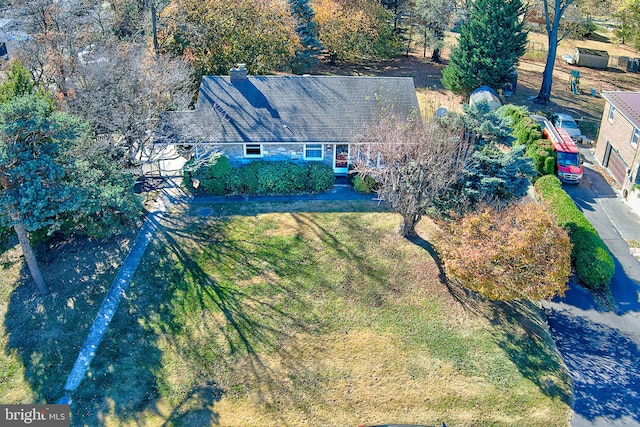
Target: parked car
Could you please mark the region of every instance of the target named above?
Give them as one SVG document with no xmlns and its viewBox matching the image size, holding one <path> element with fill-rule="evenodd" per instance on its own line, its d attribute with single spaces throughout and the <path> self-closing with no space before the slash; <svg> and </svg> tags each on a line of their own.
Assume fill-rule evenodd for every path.
<svg viewBox="0 0 640 427">
<path fill-rule="evenodd" d="M 576 122 L 571 116 L 567 114 L 557 113 L 552 116 L 552 123 L 556 129 L 564 129 L 574 141 L 581 141 L 585 138 L 583 135 Z"/>
</svg>

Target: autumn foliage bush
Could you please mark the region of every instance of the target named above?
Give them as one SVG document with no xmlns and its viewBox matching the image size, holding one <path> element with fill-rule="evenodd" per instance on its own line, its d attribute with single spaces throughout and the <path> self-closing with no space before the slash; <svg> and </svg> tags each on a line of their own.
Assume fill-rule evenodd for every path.
<svg viewBox="0 0 640 427">
<path fill-rule="evenodd" d="M 550 175 L 541 178 L 536 182 L 535 187 L 542 200 L 548 204 L 551 211 L 556 215 L 559 225 L 567 228 L 573 246 L 572 257 L 578 277 L 583 284 L 592 290 L 601 291 L 607 288 L 614 274 L 615 267 L 613 259 L 605 245 L 595 229 L 578 209 L 568 194 L 564 191 L 558 178 Z"/>
<path fill-rule="evenodd" d="M 565 292 L 570 271 L 570 261 L 571 245 L 567 232 L 556 224 L 554 218 L 540 206 L 534 203 L 514 204 L 501 211 L 488 207 L 482 208 L 454 222 L 449 222 L 444 225 L 437 239 L 436 247 L 442 259 L 447 277 L 452 280 L 471 290 L 479 293 L 492 300 L 507 300 L 526 299 L 533 300 L 550 299 Z"/>
</svg>

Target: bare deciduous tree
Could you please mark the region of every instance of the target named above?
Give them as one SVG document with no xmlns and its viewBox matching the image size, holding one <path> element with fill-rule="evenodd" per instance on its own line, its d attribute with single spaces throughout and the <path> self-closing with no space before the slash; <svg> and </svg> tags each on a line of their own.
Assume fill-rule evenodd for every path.
<svg viewBox="0 0 640 427">
<path fill-rule="evenodd" d="M 464 129 L 433 120 L 404 120 L 397 118 L 386 118 L 379 123 L 369 127 L 356 141 L 357 147 L 354 163 L 355 171 L 364 176 L 371 176 L 379 184 L 378 195 L 388 203 L 392 210 L 400 214 L 403 219 L 399 232 L 403 236 L 415 236 L 415 227 L 441 193 L 452 186 L 458 181 L 473 148 L 473 144 Z"/>
<path fill-rule="evenodd" d="M 179 59 L 171 60 L 161 55 L 155 55 L 145 42 L 120 41 L 112 33 L 112 17 L 99 6 L 91 6 L 82 2 L 58 3 L 51 0 L 35 0 L 23 4 L 26 15 L 30 17 L 30 27 L 34 38 L 23 44 L 17 56 L 31 72 L 36 83 L 51 89 L 61 102 L 61 106 L 90 123 L 95 138 L 109 141 L 122 150 L 124 164 L 138 172 L 141 161 L 149 158 L 152 147 L 151 134 L 161 113 L 168 110 L 186 109 L 193 97 L 194 89 L 191 85 L 190 72 L 187 64 Z"/>
<path fill-rule="evenodd" d="M 137 165 L 143 160 L 149 158 L 151 146 L 151 130 L 155 128 L 158 118 L 163 111 L 185 109 L 188 105 L 193 92 L 190 86 L 189 71 L 185 63 L 180 60 L 170 60 L 163 56 L 157 56 L 142 45 L 120 43 L 109 45 L 104 45 L 93 50 L 90 56 L 76 67 L 76 77 L 73 82 L 74 95 L 68 99 L 68 104 L 72 112 L 86 118 L 91 124 L 96 135 L 110 135 L 123 150 L 130 165 Z"/>
</svg>

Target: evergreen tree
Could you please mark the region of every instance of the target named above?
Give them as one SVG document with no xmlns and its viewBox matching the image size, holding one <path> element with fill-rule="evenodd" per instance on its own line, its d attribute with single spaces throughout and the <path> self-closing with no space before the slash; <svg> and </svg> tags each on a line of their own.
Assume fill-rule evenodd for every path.
<svg viewBox="0 0 640 427">
<path fill-rule="evenodd" d="M 474 137 L 474 151 L 466 165 L 460 179 L 445 193 L 441 194 L 434 206 L 440 214 L 447 215 L 452 212 L 460 214 L 466 211 L 473 211 L 479 203 L 502 206 L 522 198 L 526 194 L 531 178 L 536 174 L 532 159 L 525 156 L 526 146 L 518 145 L 511 147 L 514 141 L 510 126 L 511 118 L 504 114 L 504 110 L 492 111 L 485 102 L 465 108 L 465 115 L 461 117 L 453 116 L 450 120 L 461 120 L 465 127 Z"/>
<path fill-rule="evenodd" d="M 31 275 L 41 294 L 47 294 L 49 290 L 41 273 L 30 242 L 29 234 L 38 231 L 52 232 L 60 230 L 97 237 L 105 237 L 119 232 L 141 216 L 141 203 L 133 192 L 133 177 L 118 170 L 115 155 L 123 155 L 86 138 L 88 125 L 72 115 L 56 111 L 53 100 L 43 91 L 38 89 L 29 78 L 30 74 L 18 61 L 9 66 L 6 79 L 0 86 L 0 226 L 10 226 L 15 230 Z"/>
<path fill-rule="evenodd" d="M 477 0 L 470 5 L 469 19 L 461 26 L 459 45 L 452 50 L 449 64 L 443 72 L 442 81 L 445 87 L 457 94 L 463 94 L 466 98 L 476 88 L 485 85 L 495 88 L 500 88 L 508 81 L 507 76 L 514 71 L 514 67 L 525 52 L 527 40 L 527 33 L 524 27 L 524 21 L 520 18 L 526 12 L 521 0 Z"/>
<path fill-rule="evenodd" d="M 5 103 L 16 97 L 32 93 L 34 89 L 34 85 L 32 81 L 32 77 L 29 71 L 20 61 L 17 60 L 12 62 L 6 70 L 6 80 L 0 87 L 0 103 Z"/>
<path fill-rule="evenodd" d="M 289 0 L 290 9 L 292 15 L 296 21 L 296 31 L 304 48 L 311 51 L 317 51 L 322 47 L 318 39 L 317 25 L 315 22 L 315 14 L 309 0 Z"/>
<path fill-rule="evenodd" d="M 300 71 L 304 70 L 317 61 L 317 57 L 322 49 L 322 46 L 318 38 L 318 32 L 317 25 L 315 21 L 315 13 L 310 3 L 310 0 L 288 0 L 291 13 L 296 23 L 296 32 L 300 40 L 302 48 L 296 55 L 293 68 Z"/>
<path fill-rule="evenodd" d="M 29 94 L 15 98 L 0 106 L 0 207 L 3 214 L 1 219 L 14 226 L 30 272 L 41 294 L 48 294 L 48 288 L 39 269 L 29 241 L 29 232 L 45 229 L 52 231 L 59 228 L 61 215 L 77 208 L 79 199 L 65 181 L 65 169 L 63 153 L 83 130 L 80 122 L 67 114 L 53 111 L 49 102 L 37 96 Z"/>
</svg>

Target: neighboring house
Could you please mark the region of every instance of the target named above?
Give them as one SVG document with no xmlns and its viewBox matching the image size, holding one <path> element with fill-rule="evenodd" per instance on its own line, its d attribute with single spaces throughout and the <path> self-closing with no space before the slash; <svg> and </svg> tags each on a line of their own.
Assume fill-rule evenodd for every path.
<svg viewBox="0 0 640 427">
<path fill-rule="evenodd" d="M 383 113 L 398 115 L 420 114 L 413 78 L 403 77 L 305 76 L 248 76 L 245 67 L 231 69 L 230 76 L 203 76 L 194 111 L 166 113 L 161 119 L 155 136 L 156 143 L 180 146 L 214 147 L 226 155 L 234 165 L 241 165 L 256 160 L 286 160 L 298 162 L 323 162 L 332 166 L 336 174 L 346 174 L 353 151 L 352 142 L 364 127 L 379 120 Z"/>
<path fill-rule="evenodd" d="M 634 188 L 640 184 L 640 149 L 639 145 L 640 135 L 640 92 L 603 92 L 602 96 L 606 100 L 595 152 L 596 159 L 606 168 L 622 188 L 625 199 L 640 213 L 640 199 L 638 199 L 639 190 Z"/>
</svg>

